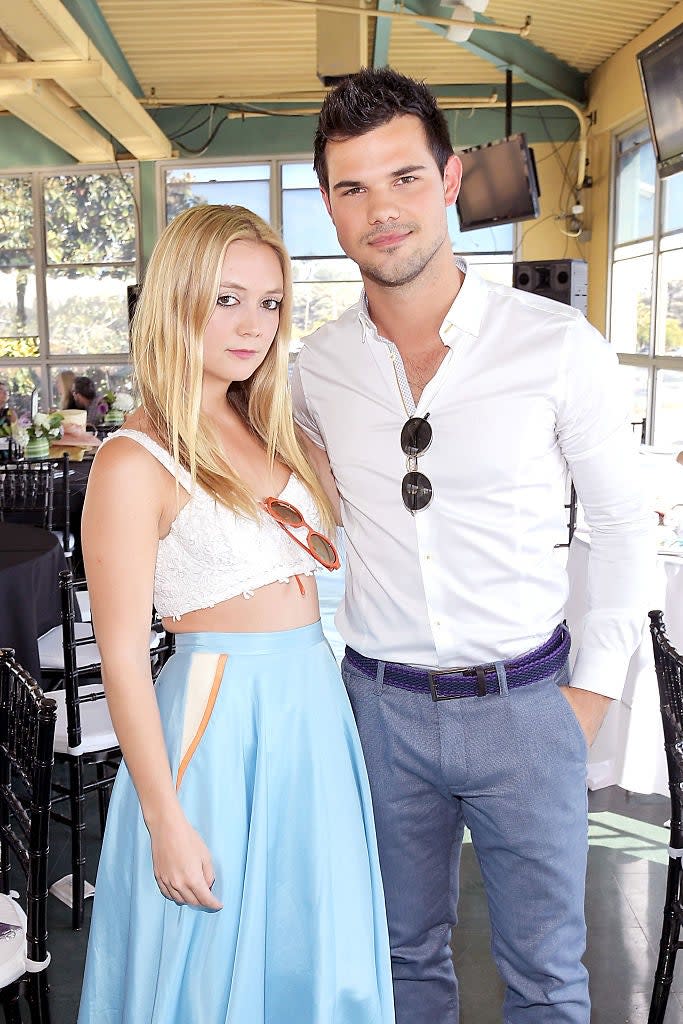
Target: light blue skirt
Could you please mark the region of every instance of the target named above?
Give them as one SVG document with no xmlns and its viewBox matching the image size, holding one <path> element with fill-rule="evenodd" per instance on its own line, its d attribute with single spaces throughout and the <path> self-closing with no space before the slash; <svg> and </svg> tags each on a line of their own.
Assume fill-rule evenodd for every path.
<svg viewBox="0 0 683 1024">
<path fill-rule="evenodd" d="M 171 765 L 183 810 L 211 851 L 216 878 L 213 891 L 224 907 L 218 913 L 175 904 L 162 897 L 153 874 L 149 837 L 129 774 L 122 764 L 113 791 L 99 868 L 78 1024 L 394 1024 L 388 936 L 369 789 L 355 723 L 338 669 L 319 623 L 293 630 L 260 634 L 200 633 L 177 635 L 177 651 L 161 672 L 156 689 Z"/>
</svg>

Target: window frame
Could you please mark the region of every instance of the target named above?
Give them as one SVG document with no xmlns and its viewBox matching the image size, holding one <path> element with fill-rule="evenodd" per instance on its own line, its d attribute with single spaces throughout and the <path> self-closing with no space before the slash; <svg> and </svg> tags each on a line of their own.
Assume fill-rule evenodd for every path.
<svg viewBox="0 0 683 1024">
<path fill-rule="evenodd" d="M 73 264 L 52 264 L 47 261 L 46 225 L 43 180 L 62 175 L 72 177 L 82 175 L 131 173 L 136 214 L 135 218 L 134 263 L 112 263 L 111 267 L 129 265 L 135 273 L 136 281 L 140 281 L 142 248 L 140 206 L 141 198 L 139 161 L 125 160 L 115 164 L 72 164 L 34 168 L 14 168 L 0 170 L 0 178 L 28 178 L 31 186 L 33 214 L 33 252 L 36 281 L 36 313 L 38 336 L 38 355 L 34 357 L 0 356 L 0 376 L 3 371 L 25 367 L 33 369 L 37 374 L 42 401 L 40 407 L 49 408 L 52 404 L 52 381 L 51 372 L 67 364 L 75 370 L 86 367 L 130 364 L 130 352 L 77 354 L 50 352 L 47 289 L 47 270 Z M 83 263 L 77 266 L 107 266 L 103 263 L 90 264 Z"/>
<path fill-rule="evenodd" d="M 609 215 L 609 244 L 606 298 L 606 335 L 610 343 L 614 345 L 620 365 L 631 366 L 647 370 L 646 419 L 646 443 L 652 444 L 656 429 L 657 377 L 660 370 L 673 370 L 683 375 L 683 356 L 675 356 L 657 353 L 657 328 L 661 319 L 659 305 L 661 300 L 660 287 L 660 263 L 662 240 L 672 235 L 681 234 L 681 227 L 665 232 L 662 227 L 663 207 L 663 190 L 666 180 L 655 174 L 655 189 L 653 215 L 653 234 L 640 238 L 631 239 L 627 242 L 617 243 L 616 239 L 620 144 L 625 137 L 644 129 L 648 131 L 647 121 L 641 119 L 612 135 L 612 148 Z M 611 335 L 612 323 L 612 286 L 615 255 L 620 249 L 643 243 L 651 244 L 652 257 L 651 304 L 647 354 L 619 352 Z M 651 141 L 641 145 L 653 145 Z"/>
</svg>

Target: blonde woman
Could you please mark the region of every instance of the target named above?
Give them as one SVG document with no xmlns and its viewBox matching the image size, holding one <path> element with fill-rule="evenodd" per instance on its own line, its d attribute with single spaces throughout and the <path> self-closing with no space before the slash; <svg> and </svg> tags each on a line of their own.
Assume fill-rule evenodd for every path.
<svg viewBox="0 0 683 1024">
<path fill-rule="evenodd" d="M 79 408 L 73 394 L 73 390 L 75 379 L 75 372 L 66 370 L 59 373 L 56 383 L 59 396 L 59 409 L 64 410 L 71 410 Z"/>
<path fill-rule="evenodd" d="M 303 455 L 293 429 L 287 383 L 292 279 L 282 242 L 259 217 L 240 207 L 203 206 L 184 212 L 165 229 L 153 253 L 133 324 L 133 358 L 142 407 L 102 446 L 92 469 L 83 521 L 84 554 L 107 699 L 124 758 L 114 787 L 97 881 L 79 1024 L 390 1024 L 394 1020 L 384 907 L 368 787 L 355 725 L 334 659 L 321 631 L 313 570 L 338 564 L 332 543 L 322 533 L 333 525 L 333 509 Z M 147 641 L 152 602 L 176 636 L 176 652 L 152 688 Z"/>
</svg>

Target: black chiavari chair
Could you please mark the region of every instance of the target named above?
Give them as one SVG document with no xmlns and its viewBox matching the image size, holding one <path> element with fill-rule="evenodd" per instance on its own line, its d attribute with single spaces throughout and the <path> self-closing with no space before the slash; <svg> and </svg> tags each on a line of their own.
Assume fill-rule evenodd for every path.
<svg viewBox="0 0 683 1024">
<path fill-rule="evenodd" d="M 0 898 L 0 974 L 2 978 L 0 997 L 8 1024 L 21 1024 L 19 1000 L 22 987 L 27 990 L 32 1024 L 49 1024 L 47 968 L 50 958 L 47 948 L 47 882 L 53 751 L 56 716 L 56 701 L 45 696 L 34 680 L 18 665 L 11 650 L 2 649 L 0 653 L 0 887 L 2 891 Z M 21 907 L 10 887 L 10 872 L 12 859 L 23 873 L 26 883 L 26 913 Z"/>
</svg>

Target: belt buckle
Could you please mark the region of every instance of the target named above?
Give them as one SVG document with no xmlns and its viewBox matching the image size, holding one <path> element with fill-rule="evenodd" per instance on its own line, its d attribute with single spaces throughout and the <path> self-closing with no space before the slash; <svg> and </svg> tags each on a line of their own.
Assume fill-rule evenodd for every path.
<svg viewBox="0 0 683 1024">
<path fill-rule="evenodd" d="M 448 668 L 435 670 L 427 669 L 432 700 L 436 702 L 444 700 L 459 699 L 466 695 L 461 694 L 445 695 L 440 695 L 437 688 L 438 676 L 450 675 L 476 676 L 478 689 L 478 697 L 487 695 L 486 682 L 486 671 L 495 670 L 495 664 Z"/>
</svg>

